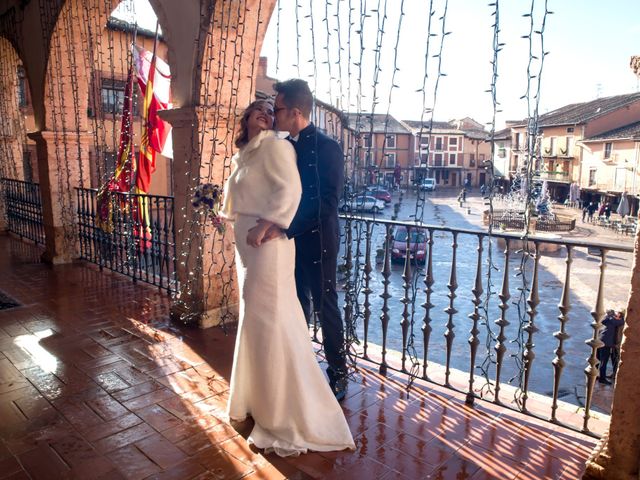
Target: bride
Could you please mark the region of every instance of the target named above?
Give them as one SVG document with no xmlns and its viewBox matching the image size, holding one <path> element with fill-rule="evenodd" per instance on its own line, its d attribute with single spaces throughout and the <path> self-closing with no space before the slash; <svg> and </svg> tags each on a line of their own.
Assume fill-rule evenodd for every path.
<svg viewBox="0 0 640 480">
<path fill-rule="evenodd" d="M 241 149 L 234 159 L 234 170 L 226 183 L 222 215 L 232 222 L 236 240 L 236 266 L 240 291 L 240 313 L 230 385 L 228 412 L 230 419 L 239 421 L 251 416 L 256 423 L 247 441 L 268 452 L 272 451 L 281 456 L 297 455 L 309 451 L 330 451 L 355 448 L 345 417 L 316 360 L 302 308 L 297 297 L 294 274 L 295 258 L 295 243 L 283 235 L 273 240 L 262 242 L 265 233 L 273 224 L 284 229 L 288 227 L 296 212 L 301 196 L 301 186 L 293 147 L 285 140 L 278 138 L 273 130 L 274 116 L 273 105 L 262 99 L 250 104 L 243 114 L 235 144 Z M 257 219 L 267 220 L 257 225 Z"/>
</svg>

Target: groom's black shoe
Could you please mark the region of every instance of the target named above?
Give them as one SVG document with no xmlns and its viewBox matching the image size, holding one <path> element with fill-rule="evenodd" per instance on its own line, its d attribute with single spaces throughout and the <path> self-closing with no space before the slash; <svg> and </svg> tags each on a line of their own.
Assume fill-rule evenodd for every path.
<svg viewBox="0 0 640 480">
<path fill-rule="evenodd" d="M 344 376 L 331 383 L 331 388 L 334 394 L 337 401 L 339 402 L 343 401 L 346 397 L 347 390 L 348 386 L 348 382 L 346 376 Z"/>
</svg>

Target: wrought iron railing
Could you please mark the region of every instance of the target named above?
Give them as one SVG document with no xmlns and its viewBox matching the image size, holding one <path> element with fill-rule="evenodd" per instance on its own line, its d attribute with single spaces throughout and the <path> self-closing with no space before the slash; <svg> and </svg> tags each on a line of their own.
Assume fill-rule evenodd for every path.
<svg viewBox="0 0 640 480">
<path fill-rule="evenodd" d="M 534 175 L 534 179 L 543 180 L 553 180 L 557 181 L 570 182 L 571 178 L 569 172 L 557 171 L 544 171 Z"/>
<path fill-rule="evenodd" d="M 35 183 L 6 178 L 2 178 L 7 218 L 8 222 L 8 229 L 22 238 L 26 238 L 31 240 L 37 244 L 44 245 L 45 239 L 42 210 L 42 205 L 39 184 Z"/>
<path fill-rule="evenodd" d="M 382 374 L 391 369 L 412 374 L 464 393 L 469 404 L 480 398 L 564 425 L 563 414 L 558 414 L 558 404 L 573 394 L 583 414 L 568 427 L 596 436 L 589 427 L 595 383 L 598 376 L 597 350 L 603 345 L 599 338 L 606 307 L 603 287 L 608 255 L 623 256 L 633 251 L 631 246 L 595 244 L 567 239 L 550 239 L 531 236 L 526 239 L 515 233 L 497 233 L 489 236 L 487 232 L 342 215 L 345 224 L 344 263 L 340 266 L 345 322 L 359 340 L 350 346 L 357 356 L 376 362 Z M 591 268 L 591 278 L 595 294 L 592 302 L 576 301 L 570 287 L 573 260 L 576 256 L 583 262 L 598 261 L 599 269 Z M 423 231 L 424 243 L 409 243 L 412 235 L 403 235 L 407 242 L 403 249 L 394 238 L 394 229 L 399 226 Z M 534 393 L 549 397 L 548 411 L 540 413 L 540 402 L 529 399 Z M 540 260 L 545 256 L 553 257 L 554 270 L 543 267 Z M 394 265 L 399 253 L 404 253 L 402 263 Z M 579 281 L 586 281 L 581 267 Z"/>
<path fill-rule="evenodd" d="M 173 197 L 154 195 L 146 195 L 114 193 L 112 198 L 113 216 L 109 233 L 98 226 L 96 217 L 97 211 L 97 189 L 77 188 L 77 211 L 80 257 L 85 260 L 98 265 L 100 269 L 105 268 L 153 285 L 169 292 L 176 290 L 176 250 L 174 220 Z M 146 201 L 148 213 L 148 222 L 143 226 L 139 216 L 131 214 L 138 206 L 140 198 Z"/>
</svg>

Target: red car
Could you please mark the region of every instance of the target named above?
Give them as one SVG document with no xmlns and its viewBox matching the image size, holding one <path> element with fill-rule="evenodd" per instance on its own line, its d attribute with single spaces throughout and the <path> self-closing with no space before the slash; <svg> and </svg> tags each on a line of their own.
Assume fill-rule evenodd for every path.
<svg viewBox="0 0 640 480">
<path fill-rule="evenodd" d="M 391 195 L 389 191 L 381 187 L 375 186 L 367 187 L 365 191 L 366 195 L 371 196 L 386 203 L 390 203 L 392 199 Z"/>
<path fill-rule="evenodd" d="M 409 251 L 411 259 L 424 266 L 426 260 L 427 242 L 427 237 L 425 229 L 411 228 L 410 247 Z M 408 232 L 406 227 L 400 226 L 396 228 L 394 234 L 391 255 L 392 261 L 404 261 L 407 254 L 407 242 Z"/>
</svg>

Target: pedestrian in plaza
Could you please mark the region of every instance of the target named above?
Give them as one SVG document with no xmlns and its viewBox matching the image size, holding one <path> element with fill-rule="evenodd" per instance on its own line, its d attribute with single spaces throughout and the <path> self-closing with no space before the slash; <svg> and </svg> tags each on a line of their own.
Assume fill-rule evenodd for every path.
<svg viewBox="0 0 640 480">
<path fill-rule="evenodd" d="M 459 194 L 457 198 L 457 202 L 458 201 L 460 206 L 462 207 L 463 202 L 466 200 L 466 190 L 463 188 Z"/>
<path fill-rule="evenodd" d="M 617 372 L 618 365 L 620 354 L 620 347 L 622 339 L 622 335 L 624 326 L 625 316 L 623 311 L 619 311 L 615 313 L 618 326 L 616 327 L 615 340 L 615 345 L 611 353 L 611 358 L 613 370 L 611 377 L 615 379 L 615 376 Z"/>
<path fill-rule="evenodd" d="M 607 220 L 611 219 L 610 218 L 611 212 L 611 206 L 609 202 L 606 202 L 604 206 L 604 215 Z"/>
<path fill-rule="evenodd" d="M 605 213 L 606 203 L 601 203 L 599 208 L 598 211 L 598 216 L 600 217 L 604 216 Z"/>
<path fill-rule="evenodd" d="M 585 204 L 584 204 L 582 208 L 582 223 L 586 222 L 585 221 L 585 219 L 589 211 L 589 205 Z"/>
<path fill-rule="evenodd" d="M 600 340 L 605 344 L 597 350 L 597 357 L 600 362 L 598 382 L 602 384 L 610 385 L 611 383 L 607 378 L 606 372 L 609 359 L 612 358 L 612 364 L 613 362 L 612 354 L 618 344 L 618 328 L 624 325 L 624 320 L 622 316 L 615 313 L 614 310 L 610 309 L 606 313 L 605 317 L 602 322 L 603 329 L 600 333 Z"/>
<path fill-rule="evenodd" d="M 590 202 L 587 208 L 588 208 L 588 220 L 589 222 L 593 222 L 593 218 L 595 213 L 597 209 L 597 205 L 593 202 Z"/>
</svg>

